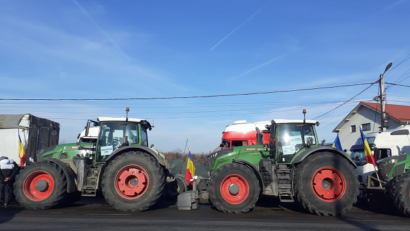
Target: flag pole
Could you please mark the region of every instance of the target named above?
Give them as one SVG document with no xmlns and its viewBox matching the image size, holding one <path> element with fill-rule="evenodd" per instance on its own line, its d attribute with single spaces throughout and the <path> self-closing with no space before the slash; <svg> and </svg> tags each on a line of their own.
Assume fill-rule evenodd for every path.
<svg viewBox="0 0 410 231">
<path fill-rule="evenodd" d="M 183 153 L 185 154 L 188 142 L 188 139 L 187 139 L 185 148 Z"/>
<path fill-rule="evenodd" d="M 376 167 L 376 166 L 372 164 L 374 167 L 377 178 L 378 179 L 380 188 L 383 188 L 381 182 L 381 181 L 377 172 Z"/>
</svg>

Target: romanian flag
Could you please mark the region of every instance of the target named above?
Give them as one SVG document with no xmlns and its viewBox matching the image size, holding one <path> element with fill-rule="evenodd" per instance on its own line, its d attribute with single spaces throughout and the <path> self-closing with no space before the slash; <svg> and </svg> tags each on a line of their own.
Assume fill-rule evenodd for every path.
<svg viewBox="0 0 410 231">
<path fill-rule="evenodd" d="M 364 151 L 366 158 L 366 162 L 369 163 L 374 164 L 372 165 L 376 166 L 376 163 L 373 155 L 372 154 L 372 153 L 366 138 L 365 139 L 365 135 L 363 133 L 361 128 L 360 127 L 361 136 L 364 146 Z"/>
<path fill-rule="evenodd" d="M 189 180 L 193 179 L 193 176 L 195 176 L 195 165 L 194 167 L 192 156 L 190 151 L 189 150 L 189 155 L 187 161 L 187 166 L 185 179 L 188 183 L 188 185 L 190 185 L 193 183 Z"/>
<path fill-rule="evenodd" d="M 338 133 L 337 136 L 332 146 L 332 147 L 337 149 L 341 151 L 343 151 L 341 143 L 339 137 Z"/>
<path fill-rule="evenodd" d="M 20 133 L 19 135 L 19 130 L 18 130 L 19 146 L 19 150 L 20 164 L 21 168 L 25 163 L 26 159 L 26 154 L 24 148 L 24 146 L 21 140 Z"/>
</svg>

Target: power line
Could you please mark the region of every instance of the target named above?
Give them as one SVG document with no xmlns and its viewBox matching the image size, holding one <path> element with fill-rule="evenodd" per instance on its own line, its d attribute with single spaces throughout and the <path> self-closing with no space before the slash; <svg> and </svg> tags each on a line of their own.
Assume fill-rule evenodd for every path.
<svg viewBox="0 0 410 231">
<path fill-rule="evenodd" d="M 405 85 L 393 83 L 385 82 L 387 84 L 391 84 L 392 85 L 406 87 L 410 87 L 410 85 Z"/>
<path fill-rule="evenodd" d="M 398 63 L 400 64 L 398 64 L 392 68 L 390 69 L 388 73 L 385 74 L 387 74 L 391 72 L 396 68 L 405 62 L 410 59 L 410 54 L 406 56 L 403 60 Z"/>
<path fill-rule="evenodd" d="M 370 84 L 372 85 L 375 83 L 361 83 L 357 84 L 340 85 L 323 87 L 307 88 L 296 89 L 286 90 L 281 90 L 265 92 L 242 93 L 232 94 L 209 95 L 199 96 L 186 96 L 164 97 L 142 98 L 116 98 L 94 99 L 90 99 L 92 98 L 87 99 L 83 98 L 84 99 L 61 99 L 63 98 L 55 99 L 47 98 L 39 99 L 35 99 L 9 98 L 11 99 L 0 98 L 1 101 L 109 101 L 132 100 L 160 100 L 181 99 L 204 98 L 230 97 L 239 96 L 260 95 L 267 94 L 282 93 L 302 91 L 308 91 L 324 89 L 340 88 L 347 87 L 366 85 Z"/>
<path fill-rule="evenodd" d="M 356 97 L 358 96 L 371 87 L 376 83 L 379 81 L 377 81 L 373 83 L 369 86 L 354 96 L 348 100 L 339 105 L 331 110 L 321 115 L 314 118 L 312 119 L 316 119 L 328 114 L 344 105 L 355 98 Z"/>
</svg>

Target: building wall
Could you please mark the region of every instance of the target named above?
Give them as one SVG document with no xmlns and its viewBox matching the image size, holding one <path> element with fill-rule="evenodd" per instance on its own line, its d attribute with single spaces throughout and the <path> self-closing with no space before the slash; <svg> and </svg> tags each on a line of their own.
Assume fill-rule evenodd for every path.
<svg viewBox="0 0 410 231">
<path fill-rule="evenodd" d="M 341 141 L 342 147 L 343 149 L 347 149 L 350 154 L 350 147 L 355 144 L 357 140 L 360 136 L 360 128 L 363 124 L 370 123 L 370 131 L 363 131 L 364 134 L 375 132 L 379 131 L 381 116 L 381 114 L 365 106 L 360 106 L 356 114 L 352 116 L 348 122 L 343 125 L 339 132 L 339 137 Z M 400 123 L 392 119 L 389 119 L 389 125 L 388 129 L 392 129 L 401 126 Z M 356 132 L 351 132 L 351 126 L 356 124 Z"/>
</svg>

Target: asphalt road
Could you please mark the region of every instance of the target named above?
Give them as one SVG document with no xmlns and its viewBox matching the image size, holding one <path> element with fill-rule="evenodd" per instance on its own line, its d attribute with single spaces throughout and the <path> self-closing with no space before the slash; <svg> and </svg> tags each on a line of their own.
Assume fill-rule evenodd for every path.
<svg viewBox="0 0 410 231">
<path fill-rule="evenodd" d="M 252 212 L 245 214 L 225 214 L 218 211 L 209 204 L 203 203 L 198 210 L 190 211 L 179 211 L 174 200 L 163 200 L 150 210 L 139 213 L 124 213 L 116 210 L 107 205 L 102 197 L 96 198 L 84 198 L 72 206 L 47 210 L 27 210 L 16 204 L 6 209 L 0 207 L 0 230 L 51 230 L 55 231 L 72 230 L 114 230 L 118 231 L 127 229 L 138 230 L 232 230 L 288 230 L 410 230 L 410 218 L 401 217 L 383 201 L 381 208 L 377 210 L 361 204 L 356 205 L 350 212 L 340 217 L 322 217 L 306 213 L 295 204 L 278 203 L 275 199 L 263 199 L 258 202 L 257 206 Z"/>
</svg>

